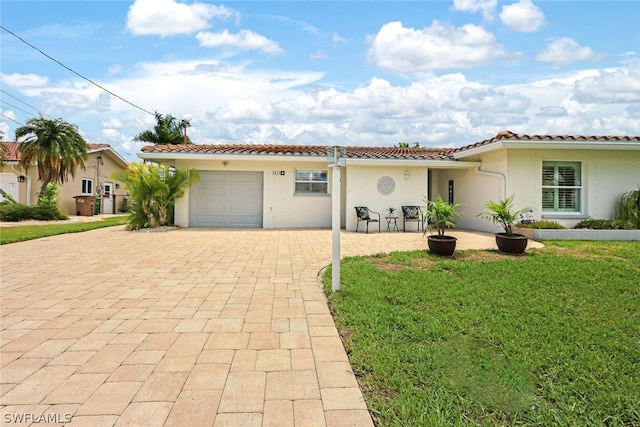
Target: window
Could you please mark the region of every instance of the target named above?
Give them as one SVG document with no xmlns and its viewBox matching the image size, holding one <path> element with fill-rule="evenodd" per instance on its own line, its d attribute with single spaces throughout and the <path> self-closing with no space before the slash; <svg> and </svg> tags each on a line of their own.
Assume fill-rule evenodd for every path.
<svg viewBox="0 0 640 427">
<path fill-rule="evenodd" d="M 295 170 L 295 194 L 327 194 L 328 186 L 328 176 L 326 170 Z"/>
<path fill-rule="evenodd" d="M 582 180 L 581 179 L 581 162 L 550 162 L 544 161 L 542 171 L 542 210 L 548 212 L 569 212 L 576 213 L 581 211 Z"/>
<path fill-rule="evenodd" d="M 92 195 L 93 193 L 93 180 L 91 179 L 83 178 L 82 181 L 82 186 L 81 193 L 84 195 Z"/>
</svg>

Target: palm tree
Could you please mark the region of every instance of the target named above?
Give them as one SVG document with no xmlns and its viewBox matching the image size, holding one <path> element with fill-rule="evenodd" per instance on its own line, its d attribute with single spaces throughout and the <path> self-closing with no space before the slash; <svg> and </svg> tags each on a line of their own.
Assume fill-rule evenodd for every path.
<svg viewBox="0 0 640 427">
<path fill-rule="evenodd" d="M 140 133 L 134 137 L 134 141 L 145 142 L 157 145 L 177 145 L 185 143 L 191 144 L 191 140 L 183 134 L 182 128 L 187 126 L 188 121 L 178 122 L 178 119 L 169 114 L 164 116 L 158 112 L 155 112 L 156 125 L 154 126 L 153 130 L 147 130 Z"/>
<path fill-rule="evenodd" d="M 131 162 L 126 171 L 120 171 L 110 174 L 113 179 L 123 182 L 130 195 L 132 206 L 129 217 L 129 229 L 136 229 L 166 225 L 169 205 L 178 198 L 183 197 L 188 187 L 199 180 L 199 173 L 194 170 L 178 170 L 166 164 L 160 164 Z"/>
<path fill-rule="evenodd" d="M 88 142 L 79 134 L 77 126 L 60 119 L 47 119 L 41 117 L 29 119 L 24 126 L 19 127 L 15 131 L 16 140 L 26 137 L 19 145 L 21 157 L 19 165 L 26 170 L 35 160 L 38 170 L 38 179 L 42 182 L 39 197 L 43 195 L 48 184 L 53 183 L 62 185 L 68 178 L 70 174 L 73 179 L 77 168 L 85 169 L 85 161 L 88 157 Z"/>
</svg>

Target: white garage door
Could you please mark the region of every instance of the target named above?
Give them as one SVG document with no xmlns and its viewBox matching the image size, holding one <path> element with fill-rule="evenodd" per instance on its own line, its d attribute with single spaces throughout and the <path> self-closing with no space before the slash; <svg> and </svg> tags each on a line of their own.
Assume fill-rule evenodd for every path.
<svg viewBox="0 0 640 427">
<path fill-rule="evenodd" d="M 263 172 L 208 172 L 200 171 L 200 180 L 190 188 L 190 226 L 197 227 L 236 227 L 259 228 L 263 227 Z"/>
</svg>

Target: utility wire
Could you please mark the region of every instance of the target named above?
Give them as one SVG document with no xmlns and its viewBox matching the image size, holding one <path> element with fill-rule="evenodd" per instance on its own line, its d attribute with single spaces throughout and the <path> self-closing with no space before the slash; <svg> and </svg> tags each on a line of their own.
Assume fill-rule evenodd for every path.
<svg viewBox="0 0 640 427">
<path fill-rule="evenodd" d="M 78 76 L 111 95 L 136 108 L 146 113 L 154 116 L 155 114 L 125 99 L 91 80 L 65 65 L 59 61 L 28 42 L 2 25 L 0 25 L 0 29 L 1 28 L 21 41 L 25 44 L 32 48 L 51 60 L 55 62 L 64 68 Z"/>
<path fill-rule="evenodd" d="M 32 116 L 32 113 L 31 113 L 16 106 L 3 100 L 0 100 L 0 102 L 5 104 L 8 105 L 13 108 L 29 115 L 30 116 Z"/>
<path fill-rule="evenodd" d="M 1 116 L 7 119 L 16 123 L 21 126 L 24 126 L 24 124 L 20 122 L 19 122 L 14 119 L 10 117 L 5 115 L 5 114 L 0 113 L 0 117 Z"/>
<path fill-rule="evenodd" d="M 38 112 L 38 114 L 46 116 L 50 118 L 50 120 L 54 118 L 50 116 L 45 113 L 43 113 L 39 110 L 31 105 L 11 94 L 4 90 L 5 89 L 0 88 L 0 92 L 1 92 L 22 103 L 29 107 Z M 12 105 L 5 101 L 1 101 L 10 105 Z M 14 108 L 19 108 L 14 106 Z M 20 110 L 23 111 L 25 110 Z"/>
</svg>

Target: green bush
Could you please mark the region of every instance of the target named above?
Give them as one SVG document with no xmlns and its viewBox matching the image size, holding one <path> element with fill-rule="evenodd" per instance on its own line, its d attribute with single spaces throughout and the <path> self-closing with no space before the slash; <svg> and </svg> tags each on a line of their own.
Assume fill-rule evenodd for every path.
<svg viewBox="0 0 640 427">
<path fill-rule="evenodd" d="M 48 183 L 43 193 L 39 195 L 38 204 L 40 206 L 47 206 L 52 207 L 56 209 L 59 203 L 59 197 L 60 189 L 56 184 Z"/>
<path fill-rule="evenodd" d="M 39 220 L 64 220 L 69 218 L 59 211 L 56 206 L 44 205 L 40 205 L 30 206 L 18 203 L 2 202 L 0 205 L 0 221 L 15 222 L 32 219 Z"/>
<path fill-rule="evenodd" d="M 634 227 L 640 229 L 640 185 L 637 189 L 623 194 L 619 197 L 618 204 L 616 208 L 616 220 L 626 221 L 632 223 Z"/>
<path fill-rule="evenodd" d="M 560 224 L 556 221 L 546 220 L 541 220 L 531 223 L 524 223 L 518 224 L 518 227 L 524 228 L 535 229 L 565 229 L 565 227 Z"/>
<path fill-rule="evenodd" d="M 53 205 L 39 205 L 31 207 L 31 218 L 37 220 L 65 220 L 69 218 L 64 214 L 58 210 L 57 206 Z"/>
<path fill-rule="evenodd" d="M 6 221 L 15 222 L 31 218 L 31 211 L 30 207 L 22 204 L 9 202 L 5 201 L 5 202 L 0 203 L 0 221 Z"/>
<path fill-rule="evenodd" d="M 583 220 L 576 224 L 574 228 L 579 229 L 591 229 L 614 230 L 623 230 L 634 229 L 633 224 L 627 221 L 619 220 L 598 219 L 588 218 L 590 219 Z"/>
</svg>

